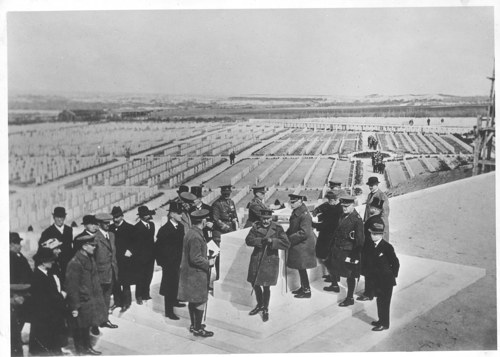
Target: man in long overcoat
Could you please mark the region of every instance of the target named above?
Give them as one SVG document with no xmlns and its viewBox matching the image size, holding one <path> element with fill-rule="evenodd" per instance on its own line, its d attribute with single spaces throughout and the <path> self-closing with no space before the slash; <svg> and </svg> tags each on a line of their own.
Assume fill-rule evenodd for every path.
<svg viewBox="0 0 500 357">
<path fill-rule="evenodd" d="M 155 243 L 155 251 L 157 264 L 162 267 L 162 277 L 159 294 L 164 296 L 165 310 L 165 316 L 174 320 L 180 319 L 174 312 L 174 307 L 184 307 L 185 305 L 180 303 L 177 299 L 178 291 L 180 266 L 182 257 L 183 243 L 185 228 L 181 222 L 182 206 L 177 202 L 171 202 L 169 209 L 169 220 L 159 230 L 157 234 L 157 239 Z"/>
<path fill-rule="evenodd" d="M 118 269 L 116 257 L 115 237 L 113 233 L 109 231 L 110 224 L 113 218 L 111 214 L 107 213 L 98 213 L 95 217 L 99 224 L 99 228 L 95 235 L 95 241 L 97 245 L 94 255 L 96 263 L 104 299 L 107 309 L 110 310 L 110 300 L 113 287 L 117 283 Z M 109 320 L 103 324 L 102 327 L 117 328 L 118 326 L 112 323 Z"/>
<path fill-rule="evenodd" d="M 30 284 L 32 278 L 33 272 L 29 263 L 25 256 L 21 252 L 21 245 L 22 239 L 17 232 L 10 232 L 9 236 L 10 243 L 9 247 L 10 253 L 10 284 Z"/>
<path fill-rule="evenodd" d="M 66 336 L 66 331 L 65 319 L 67 310 L 66 309 L 65 298 L 66 294 L 61 288 L 61 284 L 58 277 L 50 273 L 51 268 L 57 257 L 50 248 L 40 248 L 33 258 L 36 266 L 34 272 L 30 291 L 32 304 L 31 315 L 31 322 L 29 342 L 29 350 L 32 355 L 58 355 L 62 354 L 61 347 L 65 346 L 67 342 L 62 337 Z"/>
<path fill-rule="evenodd" d="M 54 223 L 42 232 L 41 237 L 39 240 L 39 246 L 46 241 L 52 238 L 58 239 L 63 244 L 60 246 L 61 252 L 57 260 L 60 262 L 63 278 L 65 275 L 66 267 L 69 261 L 72 257 L 74 253 L 73 246 L 73 231 L 71 227 L 64 224 L 65 219 L 67 214 L 64 207 L 54 207 L 53 216 Z M 61 282 L 64 286 L 64 281 Z"/>
<path fill-rule="evenodd" d="M 247 281 L 252 284 L 256 294 L 257 304 L 255 308 L 248 313 L 253 316 L 262 310 L 262 318 L 264 322 L 268 321 L 269 317 L 270 286 L 276 285 L 279 271 L 279 258 L 278 249 L 286 250 L 290 245 L 288 238 L 283 228 L 278 224 L 272 221 L 272 210 L 263 209 L 259 214 L 260 220 L 253 224 L 245 240 L 247 246 L 254 247 L 250 260 L 247 278 Z"/>
<path fill-rule="evenodd" d="M 260 186 L 258 187 L 254 187 L 252 188 L 254 196 L 248 204 L 248 218 L 246 223 L 244 228 L 252 227 L 253 223 L 260 221 L 260 212 L 263 210 L 269 210 L 269 208 L 263 201 L 265 193 L 265 186 Z"/>
<path fill-rule="evenodd" d="M 136 246 L 133 225 L 125 221 L 122 209 L 118 206 L 114 206 L 111 213 L 114 223 L 111 225 L 109 230 L 115 234 L 116 257 L 118 268 L 118 282 L 113 290 L 114 304 L 121 307 L 120 312 L 124 312 L 130 308 L 131 304 L 131 285 L 135 285 L 137 281 L 137 267 L 135 250 Z"/>
<path fill-rule="evenodd" d="M 370 215 L 368 207 L 375 197 L 380 201 L 384 203 L 383 204 L 381 215 L 385 225 L 384 238 L 389 243 L 389 214 L 390 210 L 389 205 L 389 200 L 386 194 L 379 189 L 379 182 L 377 177 L 370 177 L 366 183 L 369 187 L 370 192 L 368 195 L 366 203 L 367 208 L 364 215 L 364 222 L 366 222 Z"/>
<path fill-rule="evenodd" d="M 71 313 L 70 324 L 74 329 L 73 336 L 77 353 L 97 355 L 102 353 L 93 349 L 90 342 L 90 333 L 89 328 L 93 326 L 98 326 L 104 323 L 108 320 L 108 311 L 105 305 L 97 268 L 93 255 L 96 245 L 95 240 L 93 236 L 86 235 L 75 238 L 74 244 L 77 251 L 73 258 L 68 264 L 66 274 L 66 283 L 67 301 Z"/>
<path fill-rule="evenodd" d="M 382 239 L 384 231 L 384 222 L 379 216 L 371 221 L 368 227 L 374 246 L 367 257 L 368 263 L 368 268 L 371 270 L 374 282 L 374 288 L 377 299 L 378 320 L 371 323 L 374 325 L 373 331 L 382 331 L 389 328 L 390 324 L 390 306 L 393 288 L 396 284 L 396 279 L 398 275 L 400 264 L 393 247 L 391 244 Z"/>
<path fill-rule="evenodd" d="M 205 330 L 202 321 L 206 304 L 208 300 L 208 289 L 210 274 L 210 269 L 214 263 L 214 259 L 207 257 L 207 245 L 202 230 L 209 214 L 208 210 L 199 210 L 191 213 L 192 226 L 185 235 L 183 245 L 183 252 L 181 262 L 179 284 L 178 299 L 189 303 L 188 307 L 191 321 L 190 331 L 196 336 L 205 337 L 209 337 L 213 336 L 213 332 Z"/>
<path fill-rule="evenodd" d="M 138 276 L 135 295 L 137 304 L 142 305 L 144 300 L 147 300 L 151 299 L 150 292 L 150 285 L 152 280 L 154 269 L 154 244 L 155 226 L 152 220 L 152 215 L 154 215 L 156 211 L 150 209 L 146 206 L 140 206 L 138 209 L 139 222 L 134 227 L 134 234 L 136 246 L 136 257 Z"/>
<path fill-rule="evenodd" d="M 334 233 L 332 250 L 330 260 L 332 279 L 333 283 L 337 282 L 337 277 L 346 277 L 348 289 L 346 299 L 339 304 L 339 306 L 348 306 L 354 304 L 353 294 L 355 287 L 355 279 L 360 277 L 360 270 L 361 252 L 364 242 L 363 222 L 355 208 L 355 196 L 345 195 L 340 197 L 340 201 L 344 212 Z"/>
<path fill-rule="evenodd" d="M 312 228 L 312 218 L 307 208 L 303 202 L 308 198 L 304 196 L 289 194 L 290 203 L 293 210 L 290 219 L 290 224 L 286 233 L 290 242 L 290 247 L 288 251 L 287 263 L 287 267 L 298 270 L 299 272 L 301 287 L 293 292 L 296 298 L 311 298 L 311 291 L 309 281 L 306 269 L 316 268 L 317 264 L 315 253 L 315 249 L 316 237 Z"/>
</svg>

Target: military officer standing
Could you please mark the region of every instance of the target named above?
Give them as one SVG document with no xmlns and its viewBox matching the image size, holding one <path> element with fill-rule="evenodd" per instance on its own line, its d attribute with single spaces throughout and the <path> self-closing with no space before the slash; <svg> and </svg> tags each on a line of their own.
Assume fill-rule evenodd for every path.
<svg viewBox="0 0 500 357">
<path fill-rule="evenodd" d="M 191 213 L 197 210 L 205 209 L 209 211 L 209 216 L 207 217 L 207 221 L 206 226 L 202 229 L 206 240 L 208 243 L 212 238 L 213 220 L 212 207 L 206 204 L 202 201 L 203 195 L 203 186 L 191 186 L 190 190 L 192 194 L 196 196 L 196 198 L 192 204 L 190 213 Z"/>
<path fill-rule="evenodd" d="M 389 218 L 388 220 L 389 214 L 389 200 L 386 194 L 379 189 L 379 181 L 377 177 L 370 177 L 366 183 L 369 187 L 370 192 L 368 195 L 366 203 L 368 208 L 369 205 L 375 197 L 379 199 L 383 204 L 381 215 L 385 226 L 384 237 L 383 239 L 389 242 Z M 365 209 L 364 219 L 365 223 L 369 217 L 369 209 Z"/>
<path fill-rule="evenodd" d="M 280 225 L 272 221 L 272 210 L 263 209 L 259 214 L 260 220 L 254 223 L 245 240 L 247 246 L 254 247 L 250 260 L 248 272 L 247 281 L 251 283 L 256 295 L 257 303 L 256 307 L 248 313 L 253 316 L 262 310 L 262 318 L 264 322 L 268 321 L 269 317 L 268 309 L 270 300 L 270 286 L 276 285 L 279 271 L 279 260 L 278 249 L 286 250 L 290 245 L 287 235 Z"/>
<path fill-rule="evenodd" d="M 261 186 L 252 188 L 254 197 L 248 204 L 248 218 L 244 228 L 250 227 L 256 222 L 260 221 L 260 212 L 263 210 L 269 210 L 269 207 L 263 202 L 265 194 L 265 190 L 266 190 L 265 186 Z"/>
<path fill-rule="evenodd" d="M 220 247 L 221 234 L 228 233 L 238 229 L 238 219 L 236 211 L 236 207 L 234 201 L 230 198 L 232 190 L 232 186 L 230 185 L 220 186 L 221 190 L 221 196 L 212 204 L 212 212 L 214 221 L 213 236 L 213 241 Z M 216 270 L 216 280 L 219 280 L 219 256 L 217 256 L 215 264 Z"/>
</svg>

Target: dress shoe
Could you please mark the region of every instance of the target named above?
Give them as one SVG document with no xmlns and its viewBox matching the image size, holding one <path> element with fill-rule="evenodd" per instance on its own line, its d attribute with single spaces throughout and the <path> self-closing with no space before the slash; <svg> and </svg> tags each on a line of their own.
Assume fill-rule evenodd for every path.
<svg viewBox="0 0 500 357">
<path fill-rule="evenodd" d="M 340 292 L 340 287 L 337 285 L 333 285 L 333 284 L 329 286 L 323 288 L 323 290 L 328 291 L 336 292 L 336 293 Z"/>
<path fill-rule="evenodd" d="M 100 327 L 113 328 L 111 329 L 118 328 L 118 325 L 112 324 L 109 320 L 104 323 L 100 325 Z"/>
<path fill-rule="evenodd" d="M 120 310 L 121 314 L 122 313 L 126 311 L 130 308 L 130 305 L 125 305 L 127 306 L 123 306 Z"/>
<path fill-rule="evenodd" d="M 143 303 L 143 299 L 141 298 L 137 298 L 136 301 L 138 305 L 142 305 Z"/>
<path fill-rule="evenodd" d="M 179 317 L 172 312 L 168 312 L 170 313 L 165 313 L 165 317 L 166 317 L 173 320 L 179 320 Z"/>
<path fill-rule="evenodd" d="M 305 290 L 301 287 L 299 289 L 292 291 L 292 294 L 296 295 L 301 293 Z"/>
<path fill-rule="evenodd" d="M 90 331 L 91 331 L 92 334 L 98 336 L 100 333 L 100 331 L 98 327 L 96 326 L 92 326 Z"/>
<path fill-rule="evenodd" d="M 205 337 L 211 337 L 215 334 L 211 331 L 209 331 L 205 330 L 202 326 L 202 328 L 198 330 L 194 330 L 193 333 L 194 336 Z"/>
<path fill-rule="evenodd" d="M 356 299 L 356 300 L 361 301 L 366 301 L 373 300 L 373 297 L 370 297 L 363 295 L 359 296 Z"/>
<path fill-rule="evenodd" d="M 378 321 L 372 321 L 371 324 L 373 326 L 381 326 L 382 324 L 381 322 L 377 320 Z"/>
<path fill-rule="evenodd" d="M 339 304 L 339 306 L 344 307 L 346 307 L 354 304 L 354 299 L 352 298 L 347 298 Z"/>
<path fill-rule="evenodd" d="M 89 347 L 83 351 L 83 354 L 94 355 L 101 355 L 102 353 L 102 352 L 94 350 L 92 347 Z"/>
<path fill-rule="evenodd" d="M 263 310 L 262 318 L 263 322 L 264 322 L 268 321 L 269 317 L 268 309 L 263 309 L 262 312 Z"/>
<path fill-rule="evenodd" d="M 309 289 L 302 289 L 304 290 L 300 293 L 295 295 L 294 297 L 297 298 L 311 298 L 311 290 Z"/>
<path fill-rule="evenodd" d="M 193 333 L 195 330 L 193 325 L 190 325 L 189 332 Z M 205 324 L 201 324 L 201 328 L 203 329 L 207 326 Z"/>
<path fill-rule="evenodd" d="M 178 302 L 177 302 L 172 306 L 176 307 L 181 308 L 186 306 L 186 304 Z"/>
<path fill-rule="evenodd" d="M 376 326 L 372 328 L 372 331 L 381 331 L 389 329 L 389 327 L 381 325 L 377 326 Z"/>
<path fill-rule="evenodd" d="M 321 277 L 324 279 L 328 278 L 331 276 L 328 274 L 326 274 Z"/>
<path fill-rule="evenodd" d="M 254 309 L 249 312 L 249 315 L 253 316 L 254 315 L 255 315 L 264 308 L 260 307 L 262 306 L 257 305 Z"/>
</svg>

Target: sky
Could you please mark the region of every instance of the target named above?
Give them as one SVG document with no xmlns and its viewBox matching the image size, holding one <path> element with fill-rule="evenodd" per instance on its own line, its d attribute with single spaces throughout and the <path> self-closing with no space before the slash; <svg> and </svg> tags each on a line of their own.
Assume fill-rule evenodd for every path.
<svg viewBox="0 0 500 357">
<path fill-rule="evenodd" d="M 335 95 L 358 96 L 373 94 L 391 95 L 412 94 L 488 95 L 490 84 L 486 77 L 492 74 L 494 63 L 494 7 L 470 7 L 283 9 L 113 11 L 7 12 L 7 69 L 9 90 L 25 92 L 111 92 L 222 95 L 266 94 L 271 95 Z"/>
</svg>

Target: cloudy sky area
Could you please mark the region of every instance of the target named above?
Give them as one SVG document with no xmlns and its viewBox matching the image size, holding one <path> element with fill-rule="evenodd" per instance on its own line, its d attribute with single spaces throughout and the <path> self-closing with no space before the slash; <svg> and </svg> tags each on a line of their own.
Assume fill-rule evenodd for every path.
<svg viewBox="0 0 500 357">
<path fill-rule="evenodd" d="M 71 91 L 182 94 L 225 94 L 318 95 L 419 94 L 488 95 L 490 83 L 484 78 L 492 74 L 494 60 L 494 24 L 492 7 L 449 7 L 445 8 L 313 9 L 274 10 L 266 9 L 240 10 L 202 10 L 43 12 L 10 12 L 7 17 L 8 83 L 10 90 L 27 92 L 34 91 L 66 92 Z"/>
</svg>

